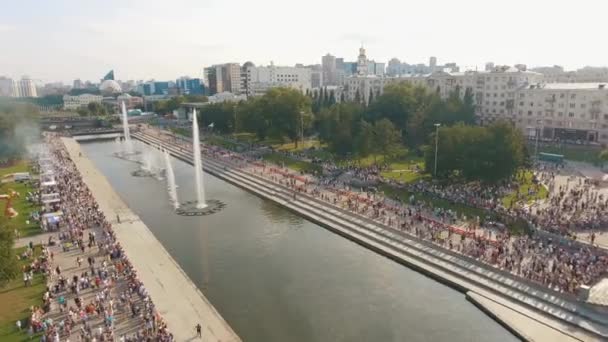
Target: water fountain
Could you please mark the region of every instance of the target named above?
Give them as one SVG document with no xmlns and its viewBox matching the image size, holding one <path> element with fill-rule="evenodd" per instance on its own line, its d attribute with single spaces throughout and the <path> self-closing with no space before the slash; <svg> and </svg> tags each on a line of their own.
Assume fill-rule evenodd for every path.
<svg viewBox="0 0 608 342">
<path fill-rule="evenodd" d="M 211 214 L 223 209 L 226 205 L 222 202 L 217 200 L 205 200 L 203 173 L 201 152 L 200 145 L 198 121 L 195 108 L 192 115 L 192 136 L 193 154 L 195 173 L 195 181 L 196 201 L 191 201 L 182 203 L 176 213 L 180 215 L 191 216 L 199 216 Z"/>
<path fill-rule="evenodd" d="M 192 126 L 193 148 L 194 159 L 195 175 L 195 182 L 197 199 L 197 203 L 196 208 L 201 209 L 205 208 L 207 205 L 205 201 L 202 164 L 202 160 L 200 147 L 199 130 L 198 121 L 196 113 L 196 109 L 194 109 L 192 116 Z"/>
<path fill-rule="evenodd" d="M 133 147 L 130 135 L 130 132 L 128 120 L 128 116 L 125 104 L 123 100 L 121 107 L 122 107 L 122 122 L 123 126 L 124 144 L 124 152 L 127 153 L 133 153 Z"/>
<path fill-rule="evenodd" d="M 132 142 L 130 134 L 130 130 L 128 121 L 128 117 L 126 107 L 123 101 L 121 105 L 122 109 L 122 115 L 123 137 L 123 141 L 119 138 L 117 139 L 116 144 L 118 151 L 113 154 L 115 156 L 122 159 L 135 162 L 140 161 L 134 156 L 140 153 L 140 152 L 134 150 L 133 142 Z"/>
<path fill-rule="evenodd" d="M 167 182 L 168 186 L 168 190 L 170 198 L 175 210 L 179 209 L 179 204 L 177 191 L 177 187 L 175 179 L 175 176 L 171 162 L 169 153 L 166 151 L 164 151 L 165 166 Z"/>
</svg>

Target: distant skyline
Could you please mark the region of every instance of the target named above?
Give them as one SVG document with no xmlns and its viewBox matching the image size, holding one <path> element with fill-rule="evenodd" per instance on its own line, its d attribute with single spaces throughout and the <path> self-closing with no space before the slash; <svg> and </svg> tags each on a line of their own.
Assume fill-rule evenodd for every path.
<svg viewBox="0 0 608 342">
<path fill-rule="evenodd" d="M 361 43 L 368 50 L 368 58 L 387 63 L 393 56 L 409 64 L 428 63 L 429 56 L 436 56 L 439 64 L 454 62 L 462 67 L 481 68 L 487 62 L 511 65 L 522 63 L 529 67 L 559 65 L 569 70 L 587 66 L 608 66 L 608 50 L 604 43 L 605 19 L 608 3 L 602 1 L 582 0 L 561 5 L 549 0 L 524 1 L 462 0 L 457 2 L 445 0 L 410 2 L 379 0 L 370 3 L 344 0 L 295 2 L 272 0 L 247 1 L 189 0 L 158 1 L 154 0 L 116 0 L 94 1 L 59 0 L 49 1 L 22 0 L 18 2 L 6 2 L 0 12 L 0 74 L 15 78 L 27 75 L 42 82 L 60 81 L 70 84 L 75 79 L 98 81 L 109 69 L 115 69 L 116 79 L 127 80 L 149 79 L 168 80 L 182 76 L 201 77 L 204 67 L 218 63 L 251 61 L 258 65 L 266 65 L 273 61 L 276 65 L 317 64 L 327 52 L 354 62 Z"/>
</svg>

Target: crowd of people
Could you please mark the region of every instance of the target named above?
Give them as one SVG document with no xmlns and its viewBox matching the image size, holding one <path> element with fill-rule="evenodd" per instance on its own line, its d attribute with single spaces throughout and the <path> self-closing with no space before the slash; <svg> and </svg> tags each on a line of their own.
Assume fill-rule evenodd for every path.
<svg viewBox="0 0 608 342">
<path fill-rule="evenodd" d="M 61 219 L 58 225 L 58 240 L 44 247 L 44 268 L 47 275 L 48 285 L 44 295 L 44 307 L 32 309 L 32 317 L 28 329 L 30 334 L 41 333 L 41 341 L 64 341 L 76 336 L 78 341 L 173 341 L 173 336 L 156 310 L 152 301 L 116 238 L 111 225 L 100 209 L 60 141 L 52 136 L 46 136 L 47 151 L 40 156 L 41 171 L 51 175 L 55 183 L 43 189 L 42 194 L 55 192 L 60 194 Z M 52 263 L 59 258 L 53 254 L 62 254 L 63 260 L 71 259 L 76 270 L 70 277 L 63 272 L 59 263 Z M 116 334 L 118 324 L 130 328 Z"/>
<path fill-rule="evenodd" d="M 602 277 L 608 269 L 608 253 L 591 245 L 563 242 L 545 235 L 512 235 L 506 228 L 498 229 L 494 222 L 480 222 L 479 218 L 470 218 L 472 222 L 459 227 L 454 224 L 463 223 L 455 212 L 448 209 L 434 208 L 428 203 L 413 200 L 397 201 L 376 193 L 355 191 L 335 177 L 317 177 L 301 174 L 283 167 L 277 167 L 266 163 L 260 158 L 249 158 L 226 151 L 219 147 L 207 147 L 204 151 L 212 157 L 240 165 L 243 169 L 265 177 L 272 181 L 291 188 L 296 192 L 306 194 L 367 217 L 387 226 L 404 231 L 535 282 L 564 293 L 574 293 L 582 285 L 591 285 Z M 500 200 L 505 194 L 517 190 L 517 184 L 513 181 L 490 187 L 475 183 L 464 185 L 437 185 L 430 182 L 420 182 L 409 186 L 408 191 L 431 193 L 443 199 L 510 214 L 519 214 L 516 207 L 505 208 Z M 597 201 L 603 198 L 580 183 L 559 199 L 559 203 L 580 208 L 585 204 L 595 210 L 603 208 Z M 535 184 L 545 180 L 546 175 L 541 173 Z M 379 173 L 377 169 L 370 173 Z"/>
</svg>

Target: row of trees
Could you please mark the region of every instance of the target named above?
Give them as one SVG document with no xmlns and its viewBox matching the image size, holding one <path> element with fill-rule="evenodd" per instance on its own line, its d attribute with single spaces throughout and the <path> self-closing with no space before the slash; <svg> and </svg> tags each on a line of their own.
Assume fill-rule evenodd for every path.
<svg viewBox="0 0 608 342">
<path fill-rule="evenodd" d="M 323 89 L 306 95 L 289 88 L 273 88 L 263 96 L 236 103 L 209 104 L 200 111 L 203 125 L 213 124 L 215 130 L 225 134 L 237 131 L 255 133 L 259 140 L 286 138 L 297 144 L 302 135 L 317 135 L 321 141 L 327 144 L 329 150 L 341 156 L 355 156 L 362 157 L 379 154 L 390 157 L 394 152 L 404 146 L 418 150 L 425 150 L 425 146 L 432 145 L 433 148 L 426 148 L 427 167 L 434 166 L 434 136 L 436 122 L 441 124 L 439 155 L 439 177 L 457 176 L 466 179 L 479 179 L 487 181 L 494 181 L 510 176 L 525 160 L 526 152 L 523 137 L 511 124 L 501 123 L 488 127 L 475 126 L 473 94 L 467 89 L 461 99 L 460 89 L 456 89 L 447 99 L 441 99 L 438 92 L 406 83 L 388 85 L 382 94 L 371 94 L 367 106 L 360 101 L 346 102 L 342 100 L 337 103 L 334 92 Z"/>
</svg>

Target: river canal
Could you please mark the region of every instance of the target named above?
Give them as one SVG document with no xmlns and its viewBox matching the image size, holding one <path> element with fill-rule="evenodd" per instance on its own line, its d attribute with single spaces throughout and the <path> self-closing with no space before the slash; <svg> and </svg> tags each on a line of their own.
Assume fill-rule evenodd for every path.
<svg viewBox="0 0 608 342">
<path fill-rule="evenodd" d="M 518 341 L 512 335 L 465 300 L 464 295 L 301 218 L 273 204 L 205 173 L 206 197 L 224 202 L 227 206 L 219 213 L 202 217 L 184 217 L 175 215 L 169 202 L 165 181 L 134 177 L 130 173 L 137 168 L 137 164 L 112 157 L 115 146 L 112 142 L 83 143 L 83 149 L 133 211 L 139 216 L 242 339 L 247 342 L 376 341 L 386 342 L 393 341 Z M 179 193 L 181 201 L 194 199 L 194 167 L 173 158 Z"/>
</svg>

